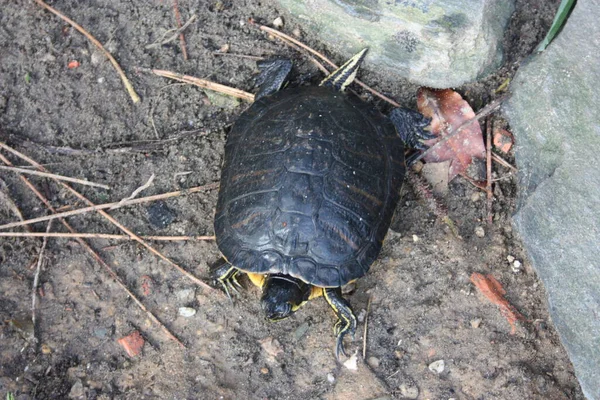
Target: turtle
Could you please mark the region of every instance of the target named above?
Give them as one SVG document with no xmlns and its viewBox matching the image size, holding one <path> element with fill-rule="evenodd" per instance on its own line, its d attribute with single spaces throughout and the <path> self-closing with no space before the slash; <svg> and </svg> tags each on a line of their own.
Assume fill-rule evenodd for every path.
<svg viewBox="0 0 600 400">
<path fill-rule="evenodd" d="M 253 283 L 262 288 L 261 307 L 271 322 L 287 318 L 309 300 L 323 295 L 337 317 L 334 330 L 336 337 L 335 358 L 346 355 L 343 342 L 346 335 L 354 336 L 358 320 L 341 290 L 343 286 L 365 275 L 378 256 L 398 202 L 405 171 L 405 146 L 423 149 L 423 141 L 432 137 L 426 128 L 430 120 L 415 111 L 398 107 L 387 117 L 371 105 L 344 90 L 354 79 L 368 49 L 363 49 L 322 81 L 318 86 L 285 87 L 293 64 L 288 59 L 271 59 L 259 63 L 258 90 L 254 102 L 234 123 L 227 137 L 214 223 L 216 243 L 224 259 L 212 268 L 212 274 L 227 292 L 241 286 L 236 278 L 245 272 Z"/>
</svg>

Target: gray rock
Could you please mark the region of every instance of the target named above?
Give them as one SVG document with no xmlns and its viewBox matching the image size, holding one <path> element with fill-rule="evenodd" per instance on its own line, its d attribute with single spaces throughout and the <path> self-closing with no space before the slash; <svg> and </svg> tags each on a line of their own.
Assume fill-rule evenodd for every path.
<svg viewBox="0 0 600 400">
<path fill-rule="evenodd" d="M 514 216 L 514 223 L 523 240 L 534 267 L 546 287 L 552 319 L 571 358 L 584 393 L 589 399 L 600 399 L 600 250 L 600 164 L 599 160 L 600 142 L 600 97 L 598 90 L 600 83 L 600 26 L 597 22 L 600 17 L 600 1 L 596 0 L 578 1 L 562 32 L 546 50 L 520 69 L 512 85 L 513 96 L 506 109 L 516 140 L 516 158 L 519 171 L 520 193 L 518 213 Z"/>
<path fill-rule="evenodd" d="M 456 87 L 494 70 L 501 60 L 501 45 L 504 29 L 514 8 L 514 1 L 478 0 L 449 0 L 443 1 L 419 0 L 379 1 L 375 0 L 275 0 L 291 14 L 293 20 L 315 33 L 324 41 L 346 57 L 351 56 L 363 47 L 371 48 L 365 63 L 372 69 L 381 68 L 392 74 L 408 79 L 418 84 L 436 88 Z"/>
</svg>

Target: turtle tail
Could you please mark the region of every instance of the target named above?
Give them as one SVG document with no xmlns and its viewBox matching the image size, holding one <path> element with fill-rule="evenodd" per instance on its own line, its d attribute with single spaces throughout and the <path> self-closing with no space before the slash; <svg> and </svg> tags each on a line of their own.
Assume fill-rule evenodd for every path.
<svg viewBox="0 0 600 400">
<path fill-rule="evenodd" d="M 342 91 L 355 79 L 358 68 L 365 56 L 369 48 L 365 48 L 355 55 L 340 67 L 324 79 L 320 84 L 320 86 L 326 86 L 338 91 Z"/>
</svg>

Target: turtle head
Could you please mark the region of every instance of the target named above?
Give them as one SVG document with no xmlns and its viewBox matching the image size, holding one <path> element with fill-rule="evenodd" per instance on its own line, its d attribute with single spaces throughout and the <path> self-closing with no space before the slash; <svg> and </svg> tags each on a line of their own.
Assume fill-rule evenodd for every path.
<svg viewBox="0 0 600 400">
<path fill-rule="evenodd" d="M 287 318 L 306 302 L 310 293 L 310 286 L 299 279 L 286 275 L 277 275 L 273 274 L 266 277 L 263 287 L 263 293 L 261 299 L 261 305 L 267 319 L 271 321 L 277 321 Z"/>
</svg>

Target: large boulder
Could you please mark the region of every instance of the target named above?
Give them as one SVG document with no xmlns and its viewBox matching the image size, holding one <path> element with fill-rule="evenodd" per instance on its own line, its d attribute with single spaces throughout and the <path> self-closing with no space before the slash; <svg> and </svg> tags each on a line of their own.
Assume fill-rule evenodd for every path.
<svg viewBox="0 0 600 400">
<path fill-rule="evenodd" d="M 455 87 L 474 80 L 492 70 L 500 63 L 502 54 L 501 47 L 504 29 L 514 8 L 514 0 L 450 0 L 442 1 L 420 0 L 386 1 L 365 0 L 275 0 L 301 24 L 317 34 L 322 41 L 333 47 L 347 58 L 363 47 L 370 47 L 367 63 L 372 63 L 371 69 L 380 68 L 421 85 L 437 88 Z"/>
<path fill-rule="evenodd" d="M 506 109 L 517 142 L 516 153 L 520 186 L 519 207 L 513 220 L 524 242 L 532 262 L 547 290 L 552 319 L 571 358 L 585 395 L 591 399 L 600 399 L 600 129 L 600 24 L 600 0 L 579 0 L 561 33 L 546 51 L 535 57 L 525 66 L 520 69 L 511 87 L 513 94 Z"/>
</svg>

